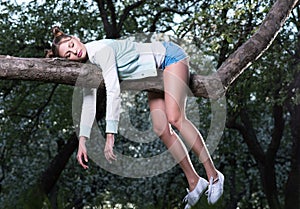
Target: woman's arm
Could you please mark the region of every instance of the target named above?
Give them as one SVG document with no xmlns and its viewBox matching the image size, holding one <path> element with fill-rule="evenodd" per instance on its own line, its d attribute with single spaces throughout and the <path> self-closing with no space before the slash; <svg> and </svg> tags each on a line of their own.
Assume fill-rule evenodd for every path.
<svg viewBox="0 0 300 209">
<path fill-rule="evenodd" d="M 84 88 L 83 91 L 83 98 L 81 114 L 80 123 L 80 129 L 79 136 L 83 136 L 87 138 L 90 138 L 90 135 L 93 123 L 95 118 L 96 112 L 97 89 L 95 88 L 90 89 L 88 88 Z"/>
<path fill-rule="evenodd" d="M 120 94 L 120 87 L 118 74 L 117 69 L 115 53 L 112 47 L 102 44 L 104 45 L 99 46 L 98 51 L 90 57 L 91 62 L 97 66 L 102 69 L 102 74 L 104 79 L 106 90 L 106 133 L 105 156 L 108 161 L 116 160 L 116 157 L 113 152 L 114 140 L 114 133 L 117 133 L 120 110 L 121 101 Z M 96 111 L 96 91 L 92 91 L 84 90 L 84 97 L 80 128 L 80 136 L 85 136 L 89 137 Z M 85 160 L 86 151 L 85 146 L 85 140 L 86 139 L 82 138 L 81 142 L 82 147 L 79 147 L 80 152 L 79 154 L 79 162 L 85 169 L 85 166 L 81 160 L 82 156 Z"/>
<path fill-rule="evenodd" d="M 99 51 L 95 53 L 93 62 L 102 69 L 103 76 L 105 84 L 107 97 L 106 98 L 106 133 L 117 133 L 119 119 L 120 113 L 121 100 L 120 95 L 120 86 L 118 74 L 115 54 L 113 48 L 105 44 Z"/>
<path fill-rule="evenodd" d="M 120 86 L 118 74 L 115 54 L 113 48 L 109 46 L 105 46 L 99 52 L 95 53 L 94 60 L 95 62 L 102 70 L 104 80 L 106 89 L 106 142 L 104 152 L 106 158 L 111 164 L 112 160 L 116 160 L 116 156 L 113 152 L 114 140 L 114 134 L 117 133 L 120 111 L 121 102 L 120 93 Z"/>
<path fill-rule="evenodd" d="M 96 112 L 96 97 L 97 89 L 93 88 L 92 89 L 84 88 L 83 91 L 83 98 L 81 116 L 80 121 L 79 142 L 77 155 L 77 159 L 80 165 L 85 169 L 89 168 L 86 164 L 88 161 L 87 151 L 85 143 L 88 138 L 90 138 L 90 135 L 95 116 Z"/>
</svg>

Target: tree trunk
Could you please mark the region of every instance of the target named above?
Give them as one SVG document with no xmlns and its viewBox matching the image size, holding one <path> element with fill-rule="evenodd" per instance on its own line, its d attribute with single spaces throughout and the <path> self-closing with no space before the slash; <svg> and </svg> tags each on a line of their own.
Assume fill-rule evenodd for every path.
<svg viewBox="0 0 300 209">
<path fill-rule="evenodd" d="M 260 144 L 255 131 L 253 124 L 247 111 L 243 109 L 239 112 L 239 116 L 241 120 L 241 124 L 236 122 L 237 118 L 231 121 L 229 120 L 227 124 L 227 128 L 232 128 L 238 130 L 241 134 L 248 147 L 249 151 L 254 158 L 257 163 L 261 179 L 260 179 L 264 193 L 265 193 L 268 204 L 271 209 L 280 209 L 281 207 L 279 200 L 277 187 L 276 182 L 275 161 L 276 157 L 283 135 L 285 123 L 283 115 L 283 106 L 274 104 L 273 108 L 273 112 L 274 126 L 272 132 L 272 136 L 269 144 L 265 152 Z M 274 92 L 274 96 L 275 100 L 278 99 L 279 91 L 282 89 L 280 85 Z"/>
<path fill-rule="evenodd" d="M 287 98 L 286 105 L 290 114 L 290 125 L 292 141 L 292 148 L 290 158 L 291 156 L 291 169 L 289 174 L 285 192 L 285 209 L 296 208 L 300 208 L 300 102 L 299 98 L 300 80 L 299 62 L 300 60 L 300 36 L 298 33 L 296 46 L 294 54 L 292 57 L 293 61 L 289 67 L 292 70 L 294 70 L 294 80 L 290 84 L 288 88 L 288 93 Z M 294 20 L 293 18 L 294 23 L 299 23 L 299 17 L 300 16 L 296 15 Z M 298 29 L 299 31 L 299 25 L 297 25 Z"/>
<path fill-rule="evenodd" d="M 264 192 L 266 196 L 267 201 L 270 208 L 271 209 L 278 209 L 282 208 L 279 202 L 278 192 L 276 184 L 276 175 L 275 170 L 274 159 L 272 159 L 271 162 L 268 160 L 266 160 L 263 164 L 259 162 L 259 169 L 261 178 L 262 186 Z"/>
<path fill-rule="evenodd" d="M 21 195 L 16 205 L 12 204 L 12 208 L 23 209 L 41 209 L 46 202 L 49 207 L 51 207 L 47 197 L 50 192 L 57 181 L 60 175 L 68 161 L 70 157 L 73 153 L 77 147 L 78 143 L 78 138 L 77 140 L 76 134 L 73 134 L 68 141 L 64 146 L 61 151 L 57 154 L 50 164 L 48 168 L 41 174 L 41 176 L 34 186 L 28 190 L 24 192 Z"/>
<path fill-rule="evenodd" d="M 285 199 L 285 209 L 296 208 L 300 208 L 300 103 L 299 98 L 295 99 L 299 93 L 300 85 L 300 72 L 298 72 L 293 83 L 290 85 L 289 92 L 289 96 L 288 107 L 290 114 L 290 124 L 291 128 L 292 138 L 293 146 L 292 144 L 291 163 L 291 170 L 288 177 L 288 181 L 286 186 Z"/>
<path fill-rule="evenodd" d="M 278 146 L 277 146 L 282 138 L 284 124 L 283 119 L 283 113 L 281 107 L 275 106 L 273 115 L 274 117 L 274 130 L 277 134 L 272 135 L 271 142 L 268 147 L 267 152 L 264 152 L 257 138 L 255 130 L 248 114 L 246 110 L 242 110 L 239 115 L 243 124 L 238 124 L 234 121 L 232 124 L 228 124 L 230 128 L 234 128 L 238 130 L 242 135 L 248 147 L 249 151 L 254 158 L 257 163 L 261 178 L 262 187 L 267 199 L 269 207 L 272 209 L 280 209 L 281 207 L 279 201 L 276 183 L 275 164 L 275 160 L 276 154 L 278 150 Z"/>
<path fill-rule="evenodd" d="M 120 38 L 121 36 L 121 32 L 124 22 L 128 17 L 131 11 L 139 7 L 147 1 L 145 0 L 138 1 L 132 4 L 127 6 L 123 9 L 123 13 L 120 16 L 119 20 L 117 20 L 117 15 L 115 10 L 116 8 L 112 0 L 95 0 L 97 3 L 100 12 L 100 16 L 102 21 L 107 38 L 114 39 Z"/>
</svg>

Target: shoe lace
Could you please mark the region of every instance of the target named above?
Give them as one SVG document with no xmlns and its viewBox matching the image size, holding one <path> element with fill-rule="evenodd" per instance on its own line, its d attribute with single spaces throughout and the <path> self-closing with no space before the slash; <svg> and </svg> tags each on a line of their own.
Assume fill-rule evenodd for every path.
<svg viewBox="0 0 300 209">
<path fill-rule="evenodd" d="M 210 177 L 209 182 L 208 190 L 204 193 L 208 196 L 208 199 L 211 195 L 212 191 L 212 187 L 214 180 L 213 182 L 213 177 Z"/>
<path fill-rule="evenodd" d="M 213 191 L 213 184 L 219 181 L 219 178 L 218 178 L 214 180 L 214 178 L 212 177 L 210 177 L 208 189 L 205 193 L 208 197 L 209 199 Z"/>
</svg>

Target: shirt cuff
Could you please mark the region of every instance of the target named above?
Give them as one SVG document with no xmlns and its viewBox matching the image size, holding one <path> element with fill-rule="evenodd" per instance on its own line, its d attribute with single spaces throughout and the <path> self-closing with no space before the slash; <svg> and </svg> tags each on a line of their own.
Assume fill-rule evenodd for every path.
<svg viewBox="0 0 300 209">
<path fill-rule="evenodd" d="M 80 129 L 79 136 L 83 136 L 89 138 L 90 138 L 91 128 L 92 127 L 86 126 L 82 126 L 84 125 L 80 126 Z"/>
<path fill-rule="evenodd" d="M 118 122 L 120 121 L 114 120 L 106 120 L 106 133 L 117 133 L 118 127 Z"/>
</svg>

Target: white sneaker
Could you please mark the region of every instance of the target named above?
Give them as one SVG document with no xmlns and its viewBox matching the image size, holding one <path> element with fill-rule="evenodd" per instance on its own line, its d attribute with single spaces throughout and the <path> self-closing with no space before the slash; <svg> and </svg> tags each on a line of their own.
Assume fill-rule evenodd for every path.
<svg viewBox="0 0 300 209">
<path fill-rule="evenodd" d="M 214 180 L 212 176 L 210 179 L 208 189 L 206 193 L 206 194 L 208 197 L 208 203 L 211 204 L 215 204 L 219 199 L 222 195 L 223 194 L 224 176 L 221 172 L 217 171 L 218 176 L 217 179 Z"/>
<path fill-rule="evenodd" d="M 208 185 L 208 181 L 203 178 L 200 177 L 198 182 L 195 188 L 190 193 L 188 189 L 187 190 L 188 193 L 183 200 L 183 201 L 187 203 L 185 207 L 185 209 L 187 209 L 191 208 L 191 206 L 195 205 L 198 201 L 206 189 Z"/>
</svg>

